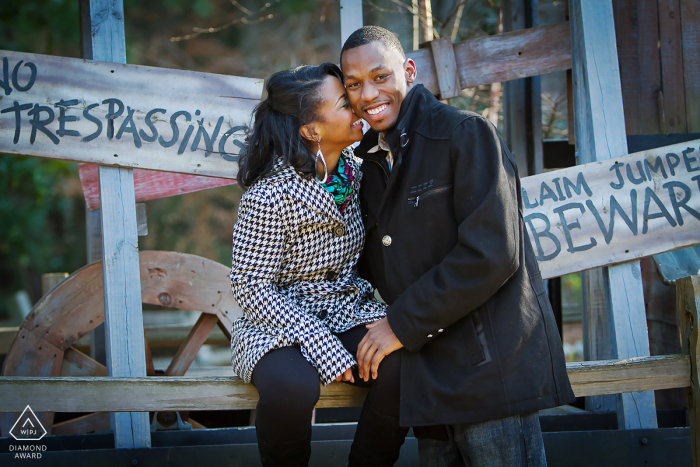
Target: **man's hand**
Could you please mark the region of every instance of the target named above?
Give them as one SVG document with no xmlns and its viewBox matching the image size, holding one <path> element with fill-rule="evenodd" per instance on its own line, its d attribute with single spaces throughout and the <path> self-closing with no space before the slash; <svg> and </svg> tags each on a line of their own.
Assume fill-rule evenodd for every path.
<svg viewBox="0 0 700 467">
<path fill-rule="evenodd" d="M 383 358 L 393 352 L 403 347 L 401 343 L 395 335 L 390 326 L 387 317 L 367 325 L 368 331 L 358 346 L 357 358 L 358 364 L 359 376 L 367 382 L 371 374 L 372 378 L 376 380 L 378 367 Z"/>
<path fill-rule="evenodd" d="M 338 376 L 335 380 L 337 382 L 345 381 L 354 383 L 354 378 L 352 372 L 352 368 L 348 368 L 344 373 Z"/>
</svg>

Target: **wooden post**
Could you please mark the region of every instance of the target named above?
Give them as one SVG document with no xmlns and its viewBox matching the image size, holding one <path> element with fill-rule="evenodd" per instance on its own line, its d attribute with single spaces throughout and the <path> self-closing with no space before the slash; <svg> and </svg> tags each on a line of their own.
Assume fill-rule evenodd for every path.
<svg viewBox="0 0 700 467">
<path fill-rule="evenodd" d="M 102 248 L 105 312 L 105 337 L 108 376 L 139 377 L 146 375 L 145 351 L 141 296 L 133 170 L 102 166 L 99 170 L 102 238 Z M 88 5 L 91 29 L 92 58 L 95 60 L 126 64 L 123 0 L 90 0 Z M 136 448 L 151 447 L 150 430 L 147 413 L 112 413 L 111 418 L 115 436 L 115 448 Z"/>
<path fill-rule="evenodd" d="M 504 96 L 504 116 L 506 141 L 515 157 L 521 177 L 543 172 L 543 160 L 541 114 L 541 92 L 539 75 L 506 82 Z M 503 4 L 503 28 L 506 33 L 527 28 L 537 27 L 537 4 L 532 0 L 505 0 Z"/>
<path fill-rule="evenodd" d="M 340 11 L 341 33 L 341 48 L 351 33 L 363 26 L 362 1 L 360 0 L 340 0 Z"/>
<path fill-rule="evenodd" d="M 621 87 L 611 1 L 601 2 L 595 0 L 570 0 L 570 17 L 574 95 L 576 144 L 579 157 L 579 164 L 616 157 L 627 153 L 627 149 Z M 610 355 L 614 360 L 649 355 L 649 346 L 639 261 L 635 261 L 603 269 L 603 287 L 605 291 L 608 329 L 610 334 Z M 618 426 L 622 429 L 657 428 L 653 391 L 617 395 Z M 600 311 L 598 307 L 584 309 L 584 322 L 595 323 L 606 318 L 602 315 L 592 316 Z M 600 289 L 591 287 L 594 292 L 587 297 L 587 303 L 594 303 L 600 296 Z"/>
<path fill-rule="evenodd" d="M 691 432 L 691 442 L 694 467 L 700 465 L 700 430 L 698 424 L 700 420 L 700 382 L 698 360 L 700 353 L 700 343 L 698 326 L 700 322 L 700 276 L 691 276 L 676 280 L 676 306 L 678 327 L 680 340 L 681 352 L 690 355 L 690 387 L 686 389 Z"/>
</svg>

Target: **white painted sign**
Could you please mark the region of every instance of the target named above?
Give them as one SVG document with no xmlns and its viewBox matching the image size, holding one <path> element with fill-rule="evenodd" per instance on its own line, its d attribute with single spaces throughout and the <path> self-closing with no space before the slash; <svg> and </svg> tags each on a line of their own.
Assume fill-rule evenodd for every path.
<svg viewBox="0 0 700 467">
<path fill-rule="evenodd" d="M 151 67 L 118 64 L 59 57 L 0 51 L 0 152 L 118 166 L 231 178 L 236 178 L 238 154 L 254 109 L 261 97 L 263 80 Z"/>
<path fill-rule="evenodd" d="M 528 177 L 522 179 L 522 192 L 525 210 L 524 219 L 544 278 L 552 278 L 569 273 L 623 262 L 700 243 L 700 139 L 690 142 L 678 144 Z"/>
</svg>

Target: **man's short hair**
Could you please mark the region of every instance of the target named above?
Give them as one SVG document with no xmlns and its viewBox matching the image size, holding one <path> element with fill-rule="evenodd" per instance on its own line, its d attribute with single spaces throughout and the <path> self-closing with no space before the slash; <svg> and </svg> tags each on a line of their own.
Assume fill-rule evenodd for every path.
<svg viewBox="0 0 700 467">
<path fill-rule="evenodd" d="M 340 56 L 341 62 L 344 51 L 379 41 L 388 49 L 393 49 L 399 52 L 404 61 L 406 57 L 401 44 L 396 35 L 387 29 L 378 26 L 370 25 L 361 28 L 353 32 L 348 38 L 343 46 Z"/>
</svg>

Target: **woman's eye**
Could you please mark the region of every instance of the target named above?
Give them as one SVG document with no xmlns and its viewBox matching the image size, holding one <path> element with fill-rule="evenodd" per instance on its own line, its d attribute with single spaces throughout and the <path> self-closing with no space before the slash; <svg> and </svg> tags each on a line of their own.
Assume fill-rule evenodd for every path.
<svg viewBox="0 0 700 467">
<path fill-rule="evenodd" d="M 349 101 L 346 100 L 341 106 L 341 108 L 347 108 L 349 105 Z"/>
</svg>

